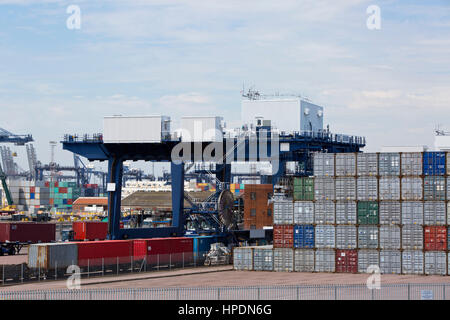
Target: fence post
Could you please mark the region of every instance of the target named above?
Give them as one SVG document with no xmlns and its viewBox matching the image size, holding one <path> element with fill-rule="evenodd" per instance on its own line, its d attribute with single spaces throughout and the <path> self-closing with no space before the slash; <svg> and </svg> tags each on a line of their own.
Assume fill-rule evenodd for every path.
<svg viewBox="0 0 450 320">
<path fill-rule="evenodd" d="M 133 263 L 132 256 L 130 256 L 130 261 L 131 273 L 133 273 Z"/>
<path fill-rule="evenodd" d="M 3 265 L 2 280 L 2 285 L 5 285 L 5 282 L 4 284 L 5 280 L 5 265 Z"/>
<path fill-rule="evenodd" d="M 335 284 L 334 289 L 334 300 L 337 300 L 337 287 Z"/>
<path fill-rule="evenodd" d="M 38 282 L 40 282 L 40 264 L 38 267 Z M 3 267 L 3 275 L 4 273 L 4 265 Z"/>
<path fill-rule="evenodd" d="M 169 257 L 169 270 L 171 270 L 171 259 L 172 255 L 170 252 Z"/>
<path fill-rule="evenodd" d="M 55 261 L 55 280 L 57 280 L 57 261 Z"/>
<path fill-rule="evenodd" d="M 256 300 L 260 300 L 260 287 L 258 287 L 258 299 Z"/>
<path fill-rule="evenodd" d="M 88 259 L 88 279 L 90 276 L 90 259 Z"/>
<path fill-rule="evenodd" d="M 159 260 L 159 254 L 157 254 L 157 269 L 159 272 L 159 262 L 160 258 Z"/>
<path fill-rule="evenodd" d="M 23 284 L 24 279 L 23 268 L 23 262 L 21 265 L 21 281 Z"/>
<path fill-rule="evenodd" d="M 446 300 L 446 289 L 445 291 L 446 287 L 446 284 L 443 284 L 443 300 Z"/>
<path fill-rule="evenodd" d="M 218 287 L 217 298 L 219 301 L 220 299 L 220 287 Z"/>
<path fill-rule="evenodd" d="M 297 286 L 297 300 L 301 300 L 299 298 L 299 286 Z"/>
<path fill-rule="evenodd" d="M 117 267 L 117 276 L 119 273 L 119 261 L 118 257 L 116 257 Z"/>
<path fill-rule="evenodd" d="M 102 257 L 102 276 L 104 276 L 104 257 Z"/>
<path fill-rule="evenodd" d="M 408 283 L 408 300 L 410 300 L 410 283 Z"/>
<path fill-rule="evenodd" d="M 183 251 L 182 256 L 183 262 L 182 263 L 182 267 L 184 270 L 184 253 Z"/>
</svg>

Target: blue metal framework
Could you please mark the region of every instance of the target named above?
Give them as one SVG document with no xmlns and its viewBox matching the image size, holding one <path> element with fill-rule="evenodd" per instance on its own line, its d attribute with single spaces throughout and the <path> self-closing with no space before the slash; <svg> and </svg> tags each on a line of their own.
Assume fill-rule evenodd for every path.
<svg viewBox="0 0 450 320">
<path fill-rule="evenodd" d="M 4 129 L 0 128 L 0 143 L 13 143 L 17 145 L 24 145 L 29 142 L 33 141 L 32 135 L 17 135 L 10 132 Z"/>
<path fill-rule="evenodd" d="M 116 144 L 112 143 L 104 144 L 102 134 L 97 134 L 92 136 L 85 135 L 81 136 L 65 135 L 62 148 L 84 157 L 91 161 L 108 161 L 108 182 L 114 185 L 114 191 L 109 192 L 108 212 L 109 234 L 110 239 L 141 238 L 180 236 L 184 234 L 185 219 L 184 208 L 184 179 L 185 167 L 183 162 L 177 163 L 171 161 L 172 149 L 181 143 L 192 150 L 204 152 L 209 143 L 199 143 L 181 142 L 177 140 L 166 140 L 159 143 L 124 143 Z M 286 161 L 297 161 L 308 163 L 311 152 L 317 151 L 330 152 L 358 152 L 366 144 L 363 138 L 331 134 L 327 132 L 313 133 L 280 133 L 278 145 L 272 145 L 270 131 L 257 130 L 256 137 L 225 138 L 222 145 L 223 154 L 228 156 L 226 162 L 216 164 L 216 169 L 213 173 L 219 181 L 223 182 L 222 187 L 217 187 L 217 194 L 231 182 L 231 161 L 271 161 L 278 160 L 280 169 L 272 178 L 272 184 L 276 184 L 279 178 L 283 175 Z M 163 228 L 120 229 L 121 207 L 121 190 L 123 178 L 123 162 L 128 160 L 137 161 L 141 160 L 148 161 L 171 162 L 172 210 L 172 226 Z M 254 151 L 250 146 L 251 140 L 263 140 L 267 142 L 266 158 L 260 156 L 259 147 Z M 218 221 L 212 215 L 217 214 L 209 208 L 194 208 L 193 213 L 209 214 L 212 220 Z M 184 158 L 184 161 L 199 161 L 195 156 L 195 151 L 188 159 Z M 278 153 L 271 149 L 275 147 L 278 151 L 283 143 L 286 148 Z M 303 175 L 308 175 L 310 171 L 306 169 Z M 216 230 L 225 234 L 228 230 Z M 238 147 L 242 142 L 244 146 Z"/>
</svg>

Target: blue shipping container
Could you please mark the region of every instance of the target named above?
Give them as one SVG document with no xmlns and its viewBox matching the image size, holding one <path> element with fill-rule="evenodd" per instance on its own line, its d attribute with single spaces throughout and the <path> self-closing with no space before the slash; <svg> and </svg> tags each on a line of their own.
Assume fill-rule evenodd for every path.
<svg viewBox="0 0 450 320">
<path fill-rule="evenodd" d="M 226 240 L 222 237 L 216 236 L 217 235 L 206 236 L 190 235 L 186 235 L 186 237 L 192 237 L 193 239 L 193 248 L 194 258 L 197 263 L 202 263 L 205 259 L 204 254 L 210 251 L 211 244 L 218 242 L 221 242 L 225 244 L 224 241 Z"/>
<path fill-rule="evenodd" d="M 30 193 L 30 199 L 35 199 L 35 194 L 34 193 Z"/>
<path fill-rule="evenodd" d="M 314 248 L 315 242 L 315 237 L 314 226 L 312 225 L 294 225 L 294 248 Z"/>
<path fill-rule="evenodd" d="M 446 156 L 445 152 L 424 152 L 423 157 L 423 174 L 426 175 L 445 175 L 446 173 Z"/>
</svg>

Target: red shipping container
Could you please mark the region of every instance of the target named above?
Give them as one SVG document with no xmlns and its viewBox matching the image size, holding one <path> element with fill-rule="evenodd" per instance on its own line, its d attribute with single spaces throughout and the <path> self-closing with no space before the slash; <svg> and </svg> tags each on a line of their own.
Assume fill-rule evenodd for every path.
<svg viewBox="0 0 450 320">
<path fill-rule="evenodd" d="M 425 250 L 434 251 L 445 251 L 447 248 L 447 228 L 442 226 L 428 226 L 424 228 L 424 238 Z"/>
<path fill-rule="evenodd" d="M 175 264 L 190 263 L 193 259 L 193 238 L 178 237 L 176 238 L 164 238 L 138 239 L 134 240 L 133 249 L 133 254 L 134 260 L 144 260 L 146 256 L 148 265 L 161 265 L 170 263 Z"/>
<path fill-rule="evenodd" d="M 293 248 L 293 225 L 274 225 L 273 228 L 273 247 L 276 248 Z"/>
<path fill-rule="evenodd" d="M 23 222 L 18 223 L 0 223 L 0 242 L 4 242 L 8 241 L 13 242 L 29 242 L 34 243 L 55 241 L 55 235 L 56 229 L 55 224 L 51 223 L 41 223 Z"/>
<path fill-rule="evenodd" d="M 73 222 L 72 225 L 74 237 L 74 240 L 102 240 L 106 239 L 108 231 L 108 222 Z"/>
<path fill-rule="evenodd" d="M 358 273 L 358 255 L 357 250 L 336 250 L 336 272 L 343 273 Z"/>
<path fill-rule="evenodd" d="M 50 182 L 46 181 L 48 182 L 45 182 L 45 187 L 49 188 L 50 186 Z"/>
<path fill-rule="evenodd" d="M 133 246 L 133 240 L 108 240 L 106 241 L 95 241 L 75 242 L 78 247 L 78 263 L 79 267 L 108 265 L 113 266 L 117 264 L 132 264 Z"/>
<path fill-rule="evenodd" d="M 30 187 L 30 193 L 35 193 L 35 187 Z"/>
<path fill-rule="evenodd" d="M 68 192 L 68 188 L 66 187 L 60 187 L 59 189 L 59 193 L 67 194 L 66 193 Z"/>
<path fill-rule="evenodd" d="M 68 205 L 72 205 L 73 204 L 73 200 L 71 199 L 67 199 L 67 203 Z"/>
<path fill-rule="evenodd" d="M 54 182 L 54 187 L 58 187 L 59 185 L 59 183 L 58 182 Z"/>
</svg>

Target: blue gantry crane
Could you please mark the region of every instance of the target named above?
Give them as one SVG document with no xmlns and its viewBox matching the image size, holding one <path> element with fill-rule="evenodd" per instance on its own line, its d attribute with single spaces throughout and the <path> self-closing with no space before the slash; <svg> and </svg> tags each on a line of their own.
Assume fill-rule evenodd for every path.
<svg viewBox="0 0 450 320">
<path fill-rule="evenodd" d="M 224 139 L 218 148 L 223 148 L 222 153 L 227 161 L 217 161 L 214 172 L 208 172 L 215 175 L 217 191 L 208 199 L 198 204 L 184 192 L 185 162 L 199 162 L 195 158 L 195 154 L 183 156 L 184 162 L 172 161 L 172 151 L 181 144 L 191 150 L 198 150 L 201 154 L 210 147 L 208 143 L 202 142 L 181 142 L 180 138 L 167 137 L 160 142 L 152 143 L 104 143 L 102 134 L 86 135 L 79 137 L 75 135 L 66 135 L 62 141 L 63 149 L 70 151 L 86 158 L 90 161 L 108 161 L 108 220 L 109 226 L 108 233 L 110 239 L 122 239 L 182 236 L 185 232 L 186 218 L 192 215 L 200 215 L 216 225 L 216 232 L 223 235 L 233 233 L 228 224 L 231 201 L 228 188 L 231 181 L 231 161 L 255 162 L 262 161 L 268 161 L 273 164 L 278 163 L 278 169 L 272 176 L 271 182 L 274 186 L 280 177 L 285 174 L 285 165 L 287 161 L 296 161 L 304 164 L 304 170 L 301 174 L 306 176 L 312 174 L 310 159 L 312 152 L 359 152 L 361 148 L 365 146 L 365 138 L 352 136 L 333 134 L 327 131 L 300 133 L 278 134 L 271 132 L 271 127 L 261 127 L 256 130 L 256 136 L 229 137 Z M 164 228 L 132 228 L 120 229 L 121 209 L 121 192 L 123 172 L 123 163 L 128 160 L 135 161 L 143 160 L 148 161 L 171 162 L 172 208 L 172 226 Z M 185 213 L 184 206 L 184 198 L 192 203 L 192 209 Z M 266 152 L 260 152 L 260 145 L 266 145 Z"/>
<path fill-rule="evenodd" d="M 0 143 L 13 143 L 16 145 L 24 145 L 29 142 L 33 141 L 32 135 L 28 134 L 29 135 L 20 135 L 14 134 L 2 128 L 0 128 Z"/>
</svg>

